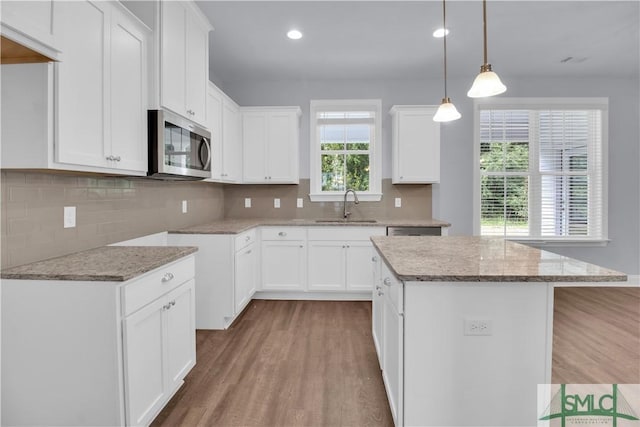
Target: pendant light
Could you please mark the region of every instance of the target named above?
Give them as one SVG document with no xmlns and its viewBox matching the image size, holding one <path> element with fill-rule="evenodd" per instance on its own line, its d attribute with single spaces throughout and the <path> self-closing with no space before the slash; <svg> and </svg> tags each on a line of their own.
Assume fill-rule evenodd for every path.
<svg viewBox="0 0 640 427">
<path fill-rule="evenodd" d="M 446 41 L 447 36 L 446 17 L 446 9 L 445 0 L 443 0 L 443 22 L 444 34 L 443 38 L 444 48 L 444 97 L 436 113 L 433 118 L 434 121 L 439 122 L 447 122 L 459 119 L 461 115 L 456 108 L 447 95 L 447 64 Z"/>
<path fill-rule="evenodd" d="M 503 93 L 508 89 L 501 81 L 497 74 L 493 72 L 490 64 L 488 64 L 487 55 L 487 37 L 486 0 L 483 0 L 483 15 L 484 49 L 484 62 L 477 77 L 475 79 L 471 88 L 467 94 L 469 97 L 474 98 L 489 97 Z"/>
</svg>

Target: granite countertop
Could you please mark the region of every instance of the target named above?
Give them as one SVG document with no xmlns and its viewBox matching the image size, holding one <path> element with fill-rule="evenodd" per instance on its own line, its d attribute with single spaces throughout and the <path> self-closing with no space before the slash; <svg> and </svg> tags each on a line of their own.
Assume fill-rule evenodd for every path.
<svg viewBox="0 0 640 427">
<path fill-rule="evenodd" d="M 399 280 L 404 281 L 527 282 L 606 282 L 627 281 L 627 276 L 623 273 L 499 238 L 462 236 L 428 237 L 414 236 L 386 237 L 380 236 L 371 238 L 374 245 Z"/>
<path fill-rule="evenodd" d="M 177 230 L 169 230 L 168 232 L 172 234 L 236 234 L 241 233 L 255 227 L 262 226 L 345 226 L 372 227 L 401 226 L 412 227 L 448 227 L 452 224 L 437 219 L 421 220 L 377 220 L 374 222 L 361 222 L 362 220 L 355 219 L 349 221 L 323 222 L 328 219 L 278 219 L 255 218 L 253 219 L 228 219 L 216 221 L 209 223 Z M 337 220 L 335 219 L 329 219 L 331 221 Z"/>
<path fill-rule="evenodd" d="M 89 250 L 49 259 L 7 269 L 0 272 L 0 278 L 5 279 L 40 280 L 94 281 L 123 282 L 166 264 L 198 251 L 197 247 L 113 246 L 106 246 Z"/>
</svg>

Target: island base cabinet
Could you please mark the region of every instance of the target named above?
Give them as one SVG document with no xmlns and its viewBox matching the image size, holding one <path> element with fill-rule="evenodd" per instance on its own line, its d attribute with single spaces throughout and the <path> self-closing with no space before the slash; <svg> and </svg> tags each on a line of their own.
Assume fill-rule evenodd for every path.
<svg viewBox="0 0 640 427">
<path fill-rule="evenodd" d="M 537 425 L 537 385 L 551 382 L 551 353 L 553 298 L 553 283 L 526 283 L 406 282 L 404 292 L 404 426 L 494 426 Z M 465 331 L 465 320 L 486 320 L 491 326 L 486 335 L 473 335 Z"/>
</svg>

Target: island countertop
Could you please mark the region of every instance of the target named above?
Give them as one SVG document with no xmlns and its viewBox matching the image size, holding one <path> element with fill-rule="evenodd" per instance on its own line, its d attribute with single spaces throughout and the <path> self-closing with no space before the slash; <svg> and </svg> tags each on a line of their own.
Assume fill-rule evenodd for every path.
<svg viewBox="0 0 640 427">
<path fill-rule="evenodd" d="M 468 236 L 456 236 L 436 237 L 412 236 L 390 237 L 377 236 L 370 239 L 399 281 L 439 281 L 492 282 L 618 282 L 628 280 L 625 274 L 599 266 L 499 238 Z"/>
<path fill-rule="evenodd" d="M 165 246 L 161 247 L 139 246 L 105 246 L 97 248 L 10 268 L 2 271 L 0 275 L 2 279 L 79 281 L 90 281 L 123 282 L 191 254 L 197 251 L 198 247 L 177 247 Z"/>
</svg>

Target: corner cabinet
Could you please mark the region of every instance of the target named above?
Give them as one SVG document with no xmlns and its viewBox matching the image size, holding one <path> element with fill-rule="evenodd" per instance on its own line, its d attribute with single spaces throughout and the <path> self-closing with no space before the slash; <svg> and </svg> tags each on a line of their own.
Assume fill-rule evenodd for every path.
<svg viewBox="0 0 640 427">
<path fill-rule="evenodd" d="M 299 184 L 299 178 L 299 122 L 302 110 L 298 107 L 241 107 L 242 119 L 243 165 L 243 183 L 264 184 Z"/>
<path fill-rule="evenodd" d="M 3 65 L 2 80 L 2 107 L 3 117 L 2 140 L 2 168 L 16 168 L 55 169 L 135 175 L 147 175 L 147 113 L 148 103 L 147 80 L 147 45 L 151 31 L 118 2 L 64 1 L 55 3 L 54 13 L 56 42 L 64 53 L 61 63 Z"/>
<path fill-rule="evenodd" d="M 204 181 L 234 183 L 239 183 L 242 179 L 242 150 L 240 110 L 237 104 L 210 81 L 207 96 L 207 127 L 211 130 L 212 160 L 211 178 Z"/>
<path fill-rule="evenodd" d="M 392 117 L 392 184 L 417 184 L 438 183 L 440 179 L 440 124 L 432 120 L 437 110 L 437 106 L 417 105 L 396 105 L 391 108 L 390 113 Z"/>
<path fill-rule="evenodd" d="M 91 425 L 130 426 L 149 425 L 183 383 L 184 378 L 196 363 L 195 340 L 194 255 L 189 255 L 124 282 L 2 279 L 2 425 L 50 425 L 83 426 Z"/>
<path fill-rule="evenodd" d="M 213 29 L 211 25 L 195 3 L 191 1 L 161 1 L 159 8 L 159 58 L 160 104 L 178 114 L 203 126 L 207 127 L 206 112 L 208 77 L 208 33 Z"/>
</svg>

